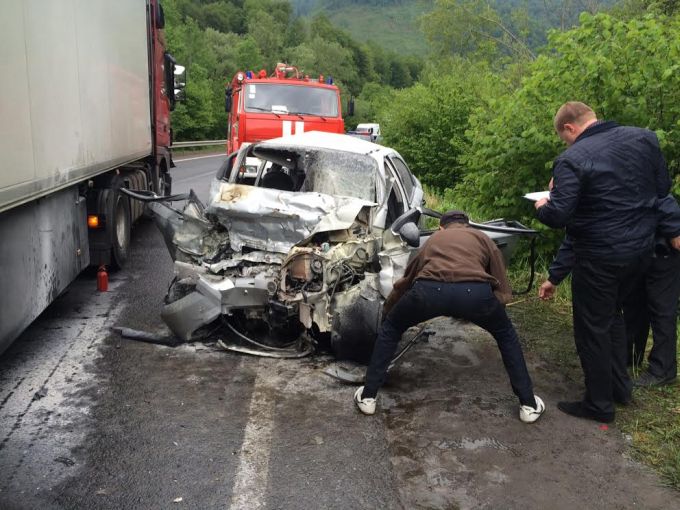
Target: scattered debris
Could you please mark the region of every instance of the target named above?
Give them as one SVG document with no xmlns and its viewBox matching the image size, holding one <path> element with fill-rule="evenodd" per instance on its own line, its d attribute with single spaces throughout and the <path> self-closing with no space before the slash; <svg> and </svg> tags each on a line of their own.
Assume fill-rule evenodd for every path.
<svg viewBox="0 0 680 510">
<path fill-rule="evenodd" d="M 48 392 L 48 389 L 44 386 L 35 392 L 32 398 L 33 402 L 34 401 L 38 400 L 46 396 Z"/>
<path fill-rule="evenodd" d="M 58 462 L 70 467 L 71 466 L 75 465 L 75 461 L 67 457 L 63 456 L 56 457 L 53 461 Z"/>
<path fill-rule="evenodd" d="M 297 351 L 292 349 L 268 350 L 255 349 L 233 344 L 228 344 L 220 339 L 217 343 L 219 347 L 225 350 L 264 357 L 279 358 L 299 358 L 304 357 L 312 353 L 314 349 L 313 345 L 308 345 L 303 351 Z"/>
<path fill-rule="evenodd" d="M 123 327 L 113 327 L 112 330 L 125 338 L 156 344 L 172 346 L 177 346 L 180 342 L 175 336 L 163 335 L 129 328 Z"/>
<path fill-rule="evenodd" d="M 173 503 L 178 503 L 183 501 L 183 498 L 182 497 L 178 497 L 173 500 Z"/>
</svg>

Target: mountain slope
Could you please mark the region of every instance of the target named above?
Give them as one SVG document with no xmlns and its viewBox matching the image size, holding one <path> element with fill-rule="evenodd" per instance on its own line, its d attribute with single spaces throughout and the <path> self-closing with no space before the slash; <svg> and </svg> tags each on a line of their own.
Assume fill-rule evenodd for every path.
<svg viewBox="0 0 680 510">
<path fill-rule="evenodd" d="M 423 55 L 427 50 L 427 44 L 420 30 L 419 17 L 432 9 L 433 0 L 366 0 L 361 2 L 333 0 L 290 0 L 298 15 L 310 15 L 323 14 L 335 25 L 349 32 L 355 39 L 366 42 L 372 41 L 383 48 L 402 54 Z"/>
</svg>

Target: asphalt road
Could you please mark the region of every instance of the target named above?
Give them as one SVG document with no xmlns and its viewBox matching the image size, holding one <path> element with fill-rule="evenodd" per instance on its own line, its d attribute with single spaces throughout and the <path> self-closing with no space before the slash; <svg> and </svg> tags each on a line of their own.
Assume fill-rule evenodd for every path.
<svg viewBox="0 0 680 510">
<path fill-rule="evenodd" d="M 438 333 L 428 344 L 417 347 L 393 373 L 374 417 L 361 416 L 350 402 L 354 387 L 341 385 L 320 372 L 330 359 L 318 356 L 300 360 L 261 359 L 217 350 L 212 344 L 185 344 L 175 349 L 121 338 L 109 329 L 115 325 L 162 333 L 166 331 L 159 314 L 173 266 L 161 237 L 152 222 L 143 222 L 134 229 L 132 255 L 128 268 L 112 275 L 109 292 L 97 293 L 94 273 L 86 272 L 0 358 L 0 508 L 88 509 L 187 508 L 205 509 L 514 508 L 680 508 L 678 493 L 661 487 L 655 475 L 629 459 L 626 439 L 613 427 L 603 431 L 595 424 L 565 417 L 555 409 L 556 400 L 581 392 L 580 382 L 565 379 L 556 368 L 526 353 L 537 392 L 548 403 L 548 410 L 537 424 L 528 427 L 517 420 L 517 407 L 493 341 L 479 329 L 443 318 L 434 324 Z M 194 188 L 203 200 L 222 157 L 206 157 L 180 162 L 173 172 L 175 193 Z"/>
</svg>

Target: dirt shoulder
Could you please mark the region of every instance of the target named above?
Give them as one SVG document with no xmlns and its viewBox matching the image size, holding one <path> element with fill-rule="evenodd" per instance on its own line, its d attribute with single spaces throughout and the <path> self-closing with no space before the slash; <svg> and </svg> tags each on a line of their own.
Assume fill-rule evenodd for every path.
<svg viewBox="0 0 680 510">
<path fill-rule="evenodd" d="M 596 423 L 569 417 L 556 410 L 557 400 L 577 398 L 583 390 L 581 382 L 573 377 L 573 369 L 547 361 L 528 348 L 526 354 L 536 393 L 546 401 L 547 412 L 535 425 L 524 425 L 517 419 L 518 404 L 511 390 L 497 349 L 491 337 L 476 327 L 442 318 L 435 322 L 437 333 L 428 344 L 418 347 L 392 374 L 390 383 L 382 394 L 382 411 L 385 417 L 392 461 L 401 501 L 406 508 L 632 508 L 661 509 L 680 508 L 680 492 L 664 487 L 657 473 L 631 458 L 629 441 L 616 424 L 604 428 Z"/>
</svg>

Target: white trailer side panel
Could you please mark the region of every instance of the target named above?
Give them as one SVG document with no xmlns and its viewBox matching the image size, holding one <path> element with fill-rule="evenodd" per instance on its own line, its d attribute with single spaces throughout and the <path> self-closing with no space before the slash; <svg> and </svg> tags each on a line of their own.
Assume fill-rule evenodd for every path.
<svg viewBox="0 0 680 510">
<path fill-rule="evenodd" d="M 0 77 L 0 211 L 10 208 L 128 162 L 151 154 L 152 147 L 146 17 L 146 3 L 142 0 L 0 0 Z"/>
</svg>

